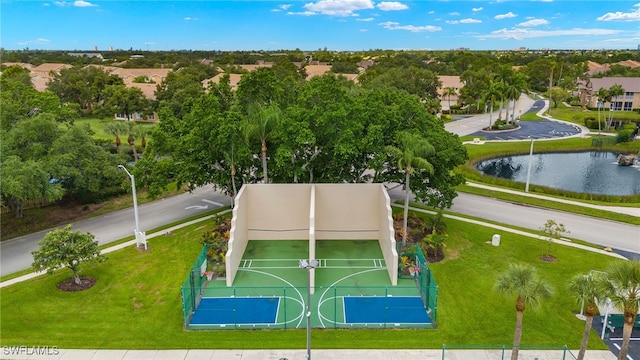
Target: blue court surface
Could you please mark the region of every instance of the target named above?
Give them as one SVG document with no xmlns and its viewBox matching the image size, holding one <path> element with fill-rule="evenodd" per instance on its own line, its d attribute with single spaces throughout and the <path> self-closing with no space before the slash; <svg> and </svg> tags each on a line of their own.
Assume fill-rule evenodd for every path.
<svg viewBox="0 0 640 360">
<path fill-rule="evenodd" d="M 190 325 L 217 325 L 250 324 L 272 324 L 276 323 L 280 299 L 279 297 L 227 297 L 225 298 L 202 298 L 195 312 L 190 321 Z"/>
<path fill-rule="evenodd" d="M 373 323 L 426 324 L 433 323 L 427 313 L 421 298 L 408 296 L 363 296 L 361 297 L 344 297 L 345 322 L 354 324 Z"/>
</svg>

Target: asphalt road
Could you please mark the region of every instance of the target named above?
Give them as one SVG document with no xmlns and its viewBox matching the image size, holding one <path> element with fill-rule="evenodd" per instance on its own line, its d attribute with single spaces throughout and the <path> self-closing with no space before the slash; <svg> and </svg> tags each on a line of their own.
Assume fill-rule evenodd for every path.
<svg viewBox="0 0 640 360">
<path fill-rule="evenodd" d="M 455 199 L 450 210 L 457 213 L 517 226 L 534 230 L 538 230 L 549 218 L 564 224 L 569 233 L 566 237 L 578 239 L 602 246 L 633 253 L 640 253 L 640 227 L 633 225 L 621 223 L 585 216 L 513 203 L 471 194 L 459 193 Z M 404 192 L 400 186 L 394 186 L 389 191 L 390 197 L 395 200 L 404 200 Z M 501 236 L 509 236 L 507 233 Z"/>
<path fill-rule="evenodd" d="M 220 207 L 230 205 L 230 198 L 213 190 L 211 186 L 197 188 L 193 193 L 186 192 L 180 195 L 162 199 L 138 206 L 138 211 L 141 231 L 145 231 Z M 100 245 L 115 241 L 133 235 L 135 227 L 133 208 L 98 217 L 80 221 L 73 224 L 72 230 L 93 233 Z M 1 242 L 0 247 L 0 275 L 5 275 L 30 267 L 33 260 L 31 252 L 38 249 L 38 243 L 50 229 L 44 231 Z"/>
</svg>

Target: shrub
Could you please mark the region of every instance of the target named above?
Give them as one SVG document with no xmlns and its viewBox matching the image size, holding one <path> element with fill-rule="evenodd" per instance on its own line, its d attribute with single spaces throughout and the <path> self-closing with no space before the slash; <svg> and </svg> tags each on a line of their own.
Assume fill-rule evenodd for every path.
<svg viewBox="0 0 640 360">
<path fill-rule="evenodd" d="M 616 138 L 618 144 L 619 143 L 628 142 L 632 141 L 631 136 L 632 131 L 628 130 L 624 130 L 619 132 Z"/>
</svg>

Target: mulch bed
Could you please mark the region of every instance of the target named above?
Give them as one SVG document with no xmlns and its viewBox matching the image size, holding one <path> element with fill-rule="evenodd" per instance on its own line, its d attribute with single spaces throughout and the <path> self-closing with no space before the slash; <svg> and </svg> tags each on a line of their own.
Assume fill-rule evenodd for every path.
<svg viewBox="0 0 640 360">
<path fill-rule="evenodd" d="M 82 291 L 90 288 L 94 286 L 97 280 L 91 277 L 80 277 L 81 284 L 76 284 L 73 277 L 71 277 L 59 283 L 57 286 L 60 290 L 70 292 Z"/>
</svg>

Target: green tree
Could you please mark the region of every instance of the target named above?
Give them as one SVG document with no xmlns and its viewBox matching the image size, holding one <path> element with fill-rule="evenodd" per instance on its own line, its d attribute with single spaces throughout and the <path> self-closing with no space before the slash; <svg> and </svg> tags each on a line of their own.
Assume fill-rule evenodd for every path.
<svg viewBox="0 0 640 360">
<path fill-rule="evenodd" d="M 544 225 L 540 229 L 546 238 L 547 243 L 545 255 L 544 253 L 543 258 L 545 260 L 552 260 L 556 258 L 551 253 L 552 246 L 554 242 L 560 239 L 564 234 L 568 234 L 569 232 L 562 223 L 559 223 L 552 219 L 548 219 Z"/>
<path fill-rule="evenodd" d="M 104 96 L 104 92 L 108 86 L 119 85 L 124 85 L 122 78 L 114 74 L 110 74 L 101 68 L 96 66 L 86 66 L 82 67 L 76 66 L 75 67 L 63 69 L 58 73 L 54 73 L 52 79 L 47 85 L 47 89 L 53 92 L 64 102 L 72 102 L 78 104 L 81 108 L 91 112 L 96 104 L 102 103 Z"/>
<path fill-rule="evenodd" d="M 557 108 L 559 102 L 561 102 L 569 98 L 570 96 L 570 92 L 560 87 L 553 86 L 551 91 L 551 95 L 553 103 L 553 108 Z"/>
<path fill-rule="evenodd" d="M 402 244 L 406 245 L 408 215 L 409 201 L 409 194 L 411 190 L 410 177 L 414 171 L 424 171 L 429 174 L 434 172 L 433 165 L 425 158 L 436 151 L 431 144 L 425 139 L 418 135 L 403 131 L 396 135 L 396 145 L 391 145 L 387 147 L 387 151 L 390 157 L 397 162 L 397 167 L 401 169 L 405 175 L 404 183 L 405 195 L 403 225 Z"/>
<path fill-rule="evenodd" d="M 111 195 L 122 193 L 120 186 L 122 182 L 122 175 L 118 171 L 116 166 L 124 161 L 120 156 L 112 154 L 106 149 L 96 144 L 88 126 L 76 126 L 69 127 L 51 146 L 50 151 L 46 159 L 47 166 L 52 176 L 64 187 L 67 196 L 84 203 L 98 202 L 106 199 Z"/>
<path fill-rule="evenodd" d="M 613 84 L 608 90 L 609 99 L 610 103 L 610 115 L 608 120 L 606 123 L 606 130 L 609 130 L 613 122 L 613 118 L 614 112 L 616 108 L 613 104 L 617 97 L 621 96 L 625 94 L 625 91 L 621 84 Z"/>
<path fill-rule="evenodd" d="M 578 274 L 571 279 L 568 286 L 569 293 L 577 300 L 581 307 L 581 313 L 584 309 L 585 321 L 585 327 L 581 341 L 580 349 L 578 355 L 577 360 L 583 360 L 585 354 L 592 325 L 593 318 L 597 313 L 598 309 L 597 304 L 597 299 L 600 295 L 597 286 L 597 280 L 594 275 L 590 274 Z"/>
<path fill-rule="evenodd" d="M 35 271 L 47 271 L 50 275 L 56 270 L 65 267 L 72 271 L 74 281 L 77 285 L 82 283 L 79 275 L 82 265 L 94 262 L 100 262 L 105 260 L 98 248 L 98 242 L 94 241 L 95 235 L 88 233 L 81 233 L 78 231 L 71 231 L 71 225 L 67 225 L 64 229 L 58 229 L 48 232 L 40 243 L 38 250 L 32 252 L 34 259 L 32 266 Z"/>
<path fill-rule="evenodd" d="M 258 104 L 250 107 L 246 122 L 244 126 L 244 131 L 248 142 L 252 142 L 255 139 L 260 142 L 260 152 L 262 164 L 262 170 L 264 183 L 269 183 L 267 168 L 267 145 L 275 130 L 279 125 L 282 118 L 282 112 L 278 106 L 273 103 L 267 106 L 262 106 Z"/>
<path fill-rule="evenodd" d="M 178 71 L 169 72 L 161 83 L 157 85 L 155 93 L 156 97 L 155 105 L 155 109 L 159 109 L 163 107 L 170 109 L 174 116 L 181 118 L 189 112 L 194 101 L 204 94 L 205 90 L 201 82 L 206 79 L 213 77 L 216 71 L 211 67 L 188 66 Z"/>
<path fill-rule="evenodd" d="M 491 81 L 488 87 L 485 91 L 482 96 L 485 102 L 489 102 L 490 106 L 489 128 L 491 128 L 493 122 L 492 120 L 493 110 L 493 106 L 496 100 L 500 99 L 502 92 L 502 87 L 500 83 Z"/>
<path fill-rule="evenodd" d="M 623 311 L 624 320 L 623 333 L 623 339 L 618 357 L 619 360 L 623 360 L 627 358 L 633 326 L 639 310 L 640 304 L 640 260 L 615 260 L 606 268 L 606 274 L 598 284 L 598 289 L 602 299 L 609 298 L 612 305 Z"/>
<path fill-rule="evenodd" d="M 45 170 L 42 162 L 30 159 L 25 161 L 15 155 L 5 156 L 3 154 L 0 166 L 0 176 L 2 180 L 0 183 L 0 197 L 17 219 L 23 217 L 23 203 L 30 200 L 36 200 L 53 201 L 61 199 L 64 195 L 64 191 L 60 184 L 51 181 L 49 173 Z"/>
<path fill-rule="evenodd" d="M 112 116 L 115 114 L 122 114 L 126 117 L 127 121 L 131 121 L 131 117 L 133 113 L 137 112 L 141 113 L 150 109 L 150 103 L 148 100 L 139 88 L 129 88 L 123 85 L 113 85 L 107 87 L 103 92 L 105 100 L 101 110 L 102 115 L 106 117 Z"/>
<path fill-rule="evenodd" d="M 511 297 L 515 296 L 516 321 L 511 359 L 517 360 L 518 356 L 522 333 L 522 323 L 524 312 L 527 306 L 536 309 L 544 299 L 551 297 L 552 291 L 550 285 L 540 279 L 538 276 L 536 268 L 527 264 L 511 264 L 505 272 L 499 275 L 494 288 L 499 292 Z"/>
<path fill-rule="evenodd" d="M 450 112 L 451 110 L 451 97 L 457 95 L 457 91 L 456 88 L 452 87 L 445 87 L 443 90 L 442 96 L 447 98 L 448 100 L 448 105 Z"/>
<path fill-rule="evenodd" d="M 236 95 L 237 104 L 242 109 L 248 110 L 249 108 L 258 104 L 262 106 L 266 106 L 273 103 L 280 104 L 284 96 L 285 89 L 283 88 L 276 75 L 275 70 L 271 68 L 263 67 L 243 75 L 238 84 Z"/>
<path fill-rule="evenodd" d="M 600 113 L 600 109 L 603 108 L 604 110 L 604 103 L 607 102 L 611 101 L 611 97 L 607 88 L 600 87 L 596 93 L 597 99 L 598 119 L 599 131 L 601 130 Z"/>
<path fill-rule="evenodd" d="M 121 121 L 117 120 L 114 120 L 106 125 L 104 129 L 105 133 L 106 133 L 114 137 L 115 137 L 115 142 L 117 148 L 121 145 L 121 141 L 120 136 L 126 134 L 127 130 L 127 128 L 126 124 Z"/>
<path fill-rule="evenodd" d="M 527 90 L 528 87 L 527 82 L 527 78 L 525 74 L 520 72 L 515 72 L 513 77 L 505 92 L 508 99 L 513 100 L 513 107 L 512 116 L 515 120 L 516 116 L 515 112 L 516 110 L 516 103 L 520 96 L 523 91 Z"/>
</svg>

